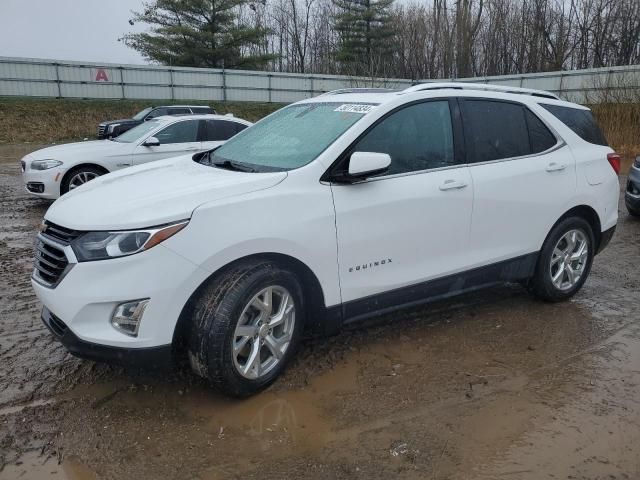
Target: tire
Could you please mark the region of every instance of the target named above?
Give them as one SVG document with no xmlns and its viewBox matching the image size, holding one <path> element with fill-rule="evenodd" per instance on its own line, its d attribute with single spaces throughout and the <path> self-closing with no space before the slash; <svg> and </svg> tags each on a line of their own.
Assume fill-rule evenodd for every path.
<svg viewBox="0 0 640 480">
<path fill-rule="evenodd" d="M 534 295 L 543 300 L 551 302 L 563 301 L 575 295 L 581 288 L 589 274 L 594 257 L 595 247 L 595 238 L 590 224 L 585 220 L 579 217 L 569 217 L 558 223 L 551 231 L 545 241 L 538 260 L 535 273 L 530 283 L 530 289 Z M 581 254 L 579 260 L 573 260 L 565 256 L 571 247 L 570 241 L 573 237 L 575 243 L 573 250 L 573 258 L 578 257 L 582 242 L 586 244 L 586 251 Z M 576 232 L 575 237 L 570 232 Z M 580 276 L 575 276 L 578 271 Z M 563 251 L 563 255 L 557 254 Z M 552 277 L 557 278 L 556 282 Z"/>
<path fill-rule="evenodd" d="M 627 206 L 628 207 L 626 207 L 629 214 L 634 217 L 640 217 L 640 210 L 636 210 L 631 208 Z"/>
<path fill-rule="evenodd" d="M 187 352 L 190 365 L 195 372 L 210 381 L 215 388 L 231 396 L 244 397 L 257 393 L 271 384 L 283 371 L 299 343 L 305 320 L 305 308 L 302 286 L 295 274 L 271 262 L 265 261 L 240 265 L 222 274 L 203 289 L 195 301 L 187 339 Z M 271 312 L 267 311 L 266 289 L 271 289 Z M 282 316 L 282 323 L 276 325 L 281 310 L 290 312 Z M 282 357 L 276 359 L 274 344 Z M 285 295 L 289 298 L 288 303 L 283 306 Z M 243 330 L 236 330 L 239 324 Z"/>
<path fill-rule="evenodd" d="M 60 188 L 60 194 L 63 195 L 67 193 L 74 188 L 80 185 L 96 178 L 106 173 L 103 169 L 93 166 L 88 165 L 86 166 L 82 166 L 71 169 L 64 177 Z M 80 182 L 81 178 L 85 181 Z"/>
</svg>

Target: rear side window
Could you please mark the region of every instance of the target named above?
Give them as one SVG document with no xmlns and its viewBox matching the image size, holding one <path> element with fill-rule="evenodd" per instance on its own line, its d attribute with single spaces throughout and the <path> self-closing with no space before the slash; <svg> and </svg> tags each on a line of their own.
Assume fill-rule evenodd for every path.
<svg viewBox="0 0 640 480">
<path fill-rule="evenodd" d="M 529 132 L 529 136 L 531 149 L 531 153 L 538 153 L 543 152 L 551 148 L 557 143 L 557 139 L 537 116 L 532 113 L 529 109 L 525 108 L 525 112 L 526 120 Z"/>
<path fill-rule="evenodd" d="M 236 122 L 220 120 L 206 120 L 204 123 L 204 130 L 202 136 L 202 141 L 223 141 L 227 140 L 245 128 L 247 126 Z"/>
<path fill-rule="evenodd" d="M 498 101 L 465 99 L 462 103 L 462 114 L 464 123 L 466 147 L 470 162 L 476 163 L 502 159 L 523 156 L 531 153 L 529 135 L 524 107 L 518 104 Z"/>
<path fill-rule="evenodd" d="M 590 110 L 585 110 L 555 105 L 543 104 L 539 104 L 551 113 L 584 140 L 590 143 L 599 145 L 608 146 L 606 139 L 596 122 Z"/>
<path fill-rule="evenodd" d="M 195 114 L 204 114 L 215 113 L 215 109 L 214 111 L 211 107 L 191 107 L 191 111 Z"/>
<path fill-rule="evenodd" d="M 397 174 L 449 166 L 454 164 L 454 155 L 453 132 L 448 101 L 433 101 L 408 106 L 392 114 L 373 127 L 355 146 L 351 151 L 387 153 L 391 158 L 391 164 L 387 174 Z"/>
<path fill-rule="evenodd" d="M 174 115 L 191 114 L 191 110 L 187 108 L 179 107 L 168 108 L 168 114 L 170 115 Z"/>
</svg>

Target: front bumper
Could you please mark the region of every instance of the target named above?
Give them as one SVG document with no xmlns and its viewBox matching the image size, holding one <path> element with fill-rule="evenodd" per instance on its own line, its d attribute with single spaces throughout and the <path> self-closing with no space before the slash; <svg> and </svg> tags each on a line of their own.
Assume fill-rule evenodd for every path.
<svg viewBox="0 0 640 480">
<path fill-rule="evenodd" d="M 48 312 L 65 326 L 63 335 L 57 335 L 73 354 L 93 358 L 132 357 L 131 353 L 121 355 L 114 351 L 162 349 L 172 344 L 174 331 L 183 308 L 194 291 L 211 274 L 161 244 L 147 251 L 126 257 L 99 261 L 74 263 L 60 282 L 53 288 L 41 283 L 35 275 L 31 281 L 36 295 Z M 150 299 L 142 317 L 137 336 L 130 336 L 116 329 L 111 323 L 111 318 L 119 304 L 141 298 Z"/>
<path fill-rule="evenodd" d="M 43 307 L 41 317 L 44 324 L 51 332 L 66 348 L 73 355 L 85 359 L 113 364 L 142 366 L 154 369 L 168 369 L 173 363 L 173 352 L 171 344 L 156 347 L 140 348 L 113 347 L 84 341 L 77 337 L 66 325 L 63 321 L 50 312 L 47 308 Z"/>
<path fill-rule="evenodd" d="M 625 204 L 628 209 L 636 212 L 640 212 L 640 169 L 634 165 L 630 170 L 628 177 L 625 193 Z"/>
<path fill-rule="evenodd" d="M 64 175 L 64 171 L 59 167 L 46 170 L 31 170 L 27 164 L 26 167 L 27 169 L 22 172 L 23 181 L 26 189 L 29 194 L 45 199 L 56 200 L 60 195 L 60 184 L 61 180 Z"/>
</svg>

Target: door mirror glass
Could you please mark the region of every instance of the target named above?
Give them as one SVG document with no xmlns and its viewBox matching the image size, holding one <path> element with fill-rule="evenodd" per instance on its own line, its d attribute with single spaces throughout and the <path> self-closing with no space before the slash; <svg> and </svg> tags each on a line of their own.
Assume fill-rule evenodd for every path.
<svg viewBox="0 0 640 480">
<path fill-rule="evenodd" d="M 151 136 L 153 137 L 149 137 L 142 145 L 146 147 L 149 147 L 160 146 L 160 142 L 158 139 L 158 138 Z"/>
<path fill-rule="evenodd" d="M 355 152 L 350 156 L 348 172 L 349 176 L 359 178 L 364 178 L 385 172 L 391 164 L 391 158 L 387 153 L 367 152 Z"/>
</svg>

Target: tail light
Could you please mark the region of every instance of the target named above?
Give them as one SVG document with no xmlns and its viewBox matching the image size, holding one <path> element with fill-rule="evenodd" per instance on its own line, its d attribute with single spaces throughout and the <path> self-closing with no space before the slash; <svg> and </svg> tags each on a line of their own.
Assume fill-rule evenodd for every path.
<svg viewBox="0 0 640 480">
<path fill-rule="evenodd" d="M 617 175 L 620 173 L 621 165 L 621 156 L 616 153 L 611 153 L 607 154 L 607 159 L 611 166 L 614 170 Z"/>
</svg>

